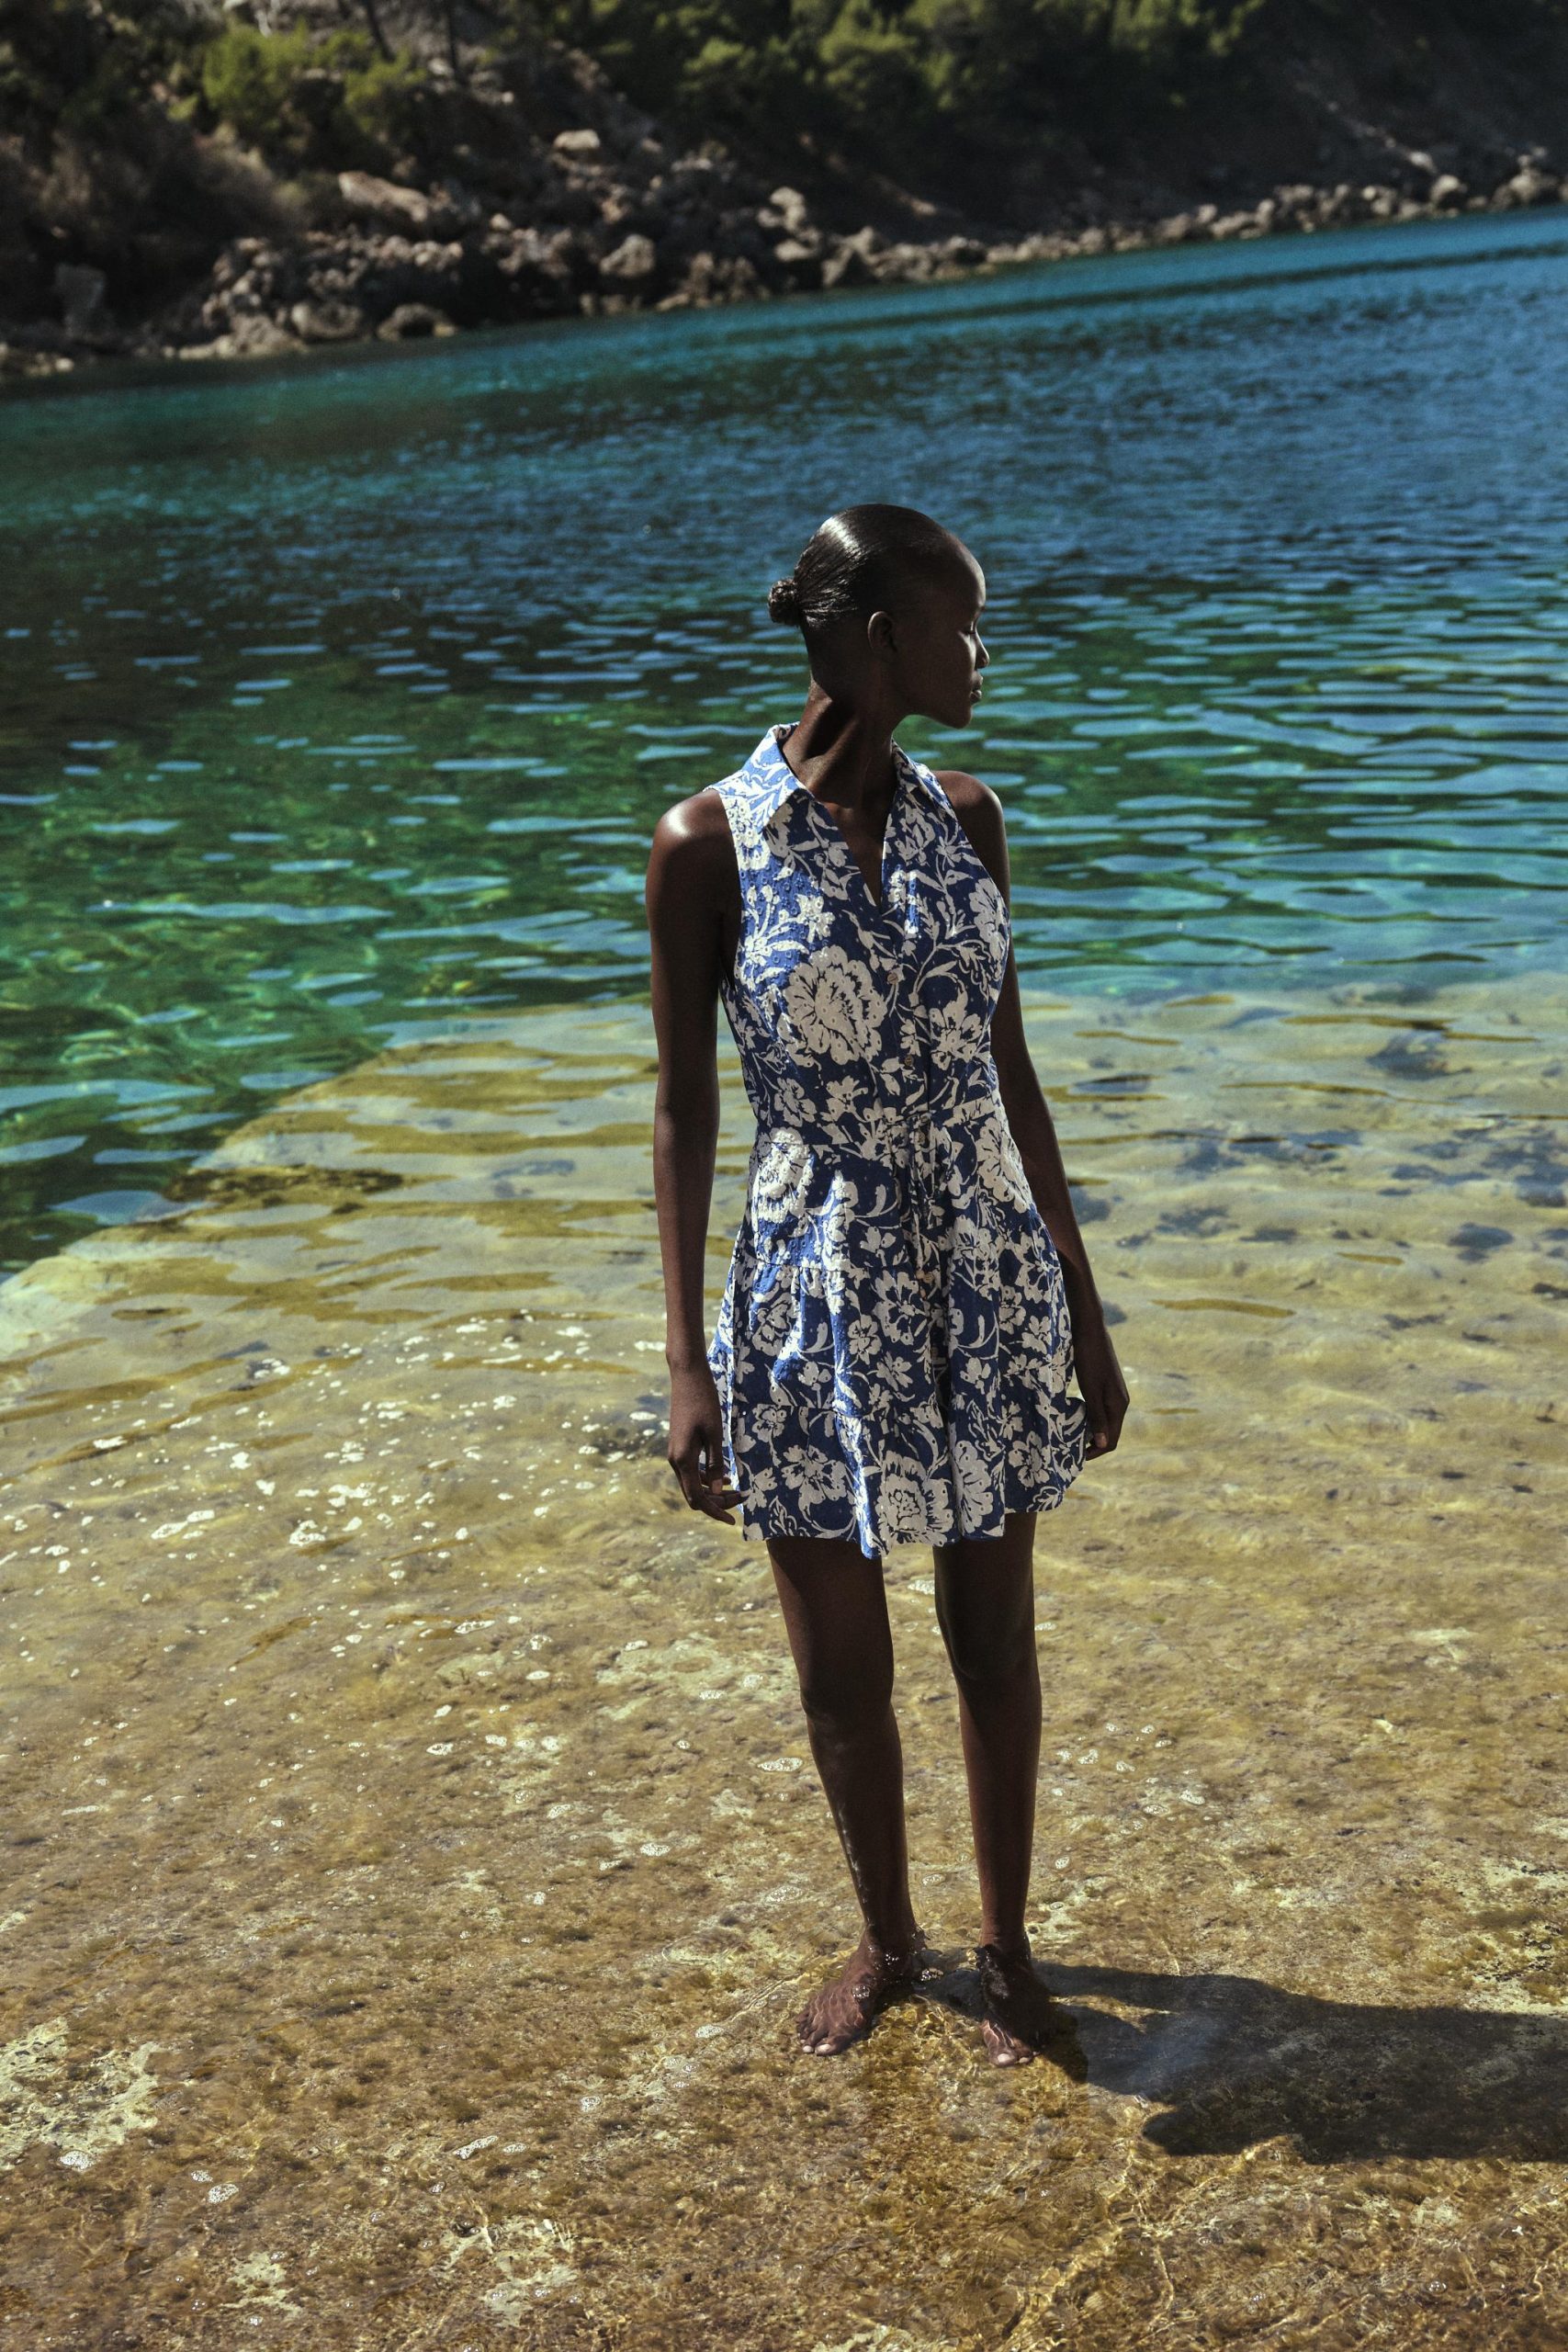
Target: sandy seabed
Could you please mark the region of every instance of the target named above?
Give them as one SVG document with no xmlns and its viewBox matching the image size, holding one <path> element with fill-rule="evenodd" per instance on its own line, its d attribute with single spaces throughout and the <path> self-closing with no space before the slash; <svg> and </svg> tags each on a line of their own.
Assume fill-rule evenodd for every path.
<svg viewBox="0 0 1568 2352">
<path fill-rule="evenodd" d="M 1130 2352 L 1130 2347 L 1561 2347 L 1568 2335 L 1560 2183 L 1568 2148 L 1568 1611 L 1563 1607 L 1568 989 L 1526 979 L 1441 992 L 1033 1003 L 1028 1015 L 1134 1391 L 1126 1440 L 1041 1526 L 1036 1589 L 1046 1722 L 1031 1930 L 1046 1975 L 1079 2022 L 1090 2079 L 985 2063 L 965 1961 L 977 1921 L 955 1713 L 921 1553 L 889 1562 L 918 1910 L 950 1973 L 835 2062 L 797 2052 L 792 2014 L 856 1932 L 845 1871 L 809 1755 L 763 1551 L 684 1510 L 663 1463 L 662 1316 L 647 1158 L 653 1058 L 646 1012 L 625 1006 L 480 1023 L 292 1097 L 201 1164 L 177 1216 L 100 1234 L 0 1290 L 0 1600 L 6 1714 L 0 2056 L 0 2336 L 7 2347 L 538 2347 L 538 2352 Z M 739 1207 L 750 1125 L 731 1063 L 711 1258 L 716 1300 Z"/>
</svg>

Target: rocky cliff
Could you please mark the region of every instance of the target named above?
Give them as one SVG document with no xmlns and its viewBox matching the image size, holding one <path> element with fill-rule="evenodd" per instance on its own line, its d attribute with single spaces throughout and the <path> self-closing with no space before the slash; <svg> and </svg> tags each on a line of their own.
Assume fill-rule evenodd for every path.
<svg viewBox="0 0 1568 2352">
<path fill-rule="evenodd" d="M 1124 106 L 1049 127 L 1032 116 L 987 165 L 968 152 L 964 125 L 894 162 L 783 114 L 767 137 L 716 138 L 689 111 L 671 123 L 628 99 L 595 58 L 554 38 L 505 0 L 479 9 L 422 0 L 314 0 L 262 9 L 262 0 L 150 0 L 129 17 L 104 0 L 11 0 L 0 62 L 0 367 L 12 374 L 59 370 L 96 356 L 243 356 L 377 335 L 398 339 L 564 313 L 693 305 L 882 278 L 916 279 L 1016 260 L 1562 200 L 1568 81 L 1568 9 L 1498 0 L 1496 18 L 1428 7 L 1403 29 L 1398 10 L 1362 10 L 1348 31 L 1330 8 L 1254 7 L 1228 49 L 1191 62 L 1182 105 L 1144 95 L 1142 130 Z"/>
</svg>

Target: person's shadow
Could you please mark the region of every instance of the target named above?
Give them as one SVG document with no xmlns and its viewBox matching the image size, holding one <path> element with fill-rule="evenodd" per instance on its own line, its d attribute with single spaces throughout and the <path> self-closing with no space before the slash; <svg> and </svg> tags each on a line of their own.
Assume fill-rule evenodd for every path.
<svg viewBox="0 0 1568 2352">
<path fill-rule="evenodd" d="M 1145 2123 L 1143 2137 L 1173 2155 L 1235 2154 L 1256 2143 L 1288 2135 L 1309 2162 L 1325 2163 L 1381 2156 L 1568 2161 L 1568 2014 L 1530 2015 L 1472 2008 L 1360 2006 L 1285 1992 L 1256 1979 L 1225 1974 L 1181 1976 L 1043 1962 L 1036 1972 L 1072 2018 L 1084 2061 L 1068 2071 L 1101 2088 L 1156 2102 L 1166 2110 Z M 922 1987 L 926 1996 L 976 2018 L 981 2007 L 975 1970 L 954 1966 Z M 1134 2023 L 1090 2005 L 1100 1999 L 1144 2012 Z"/>
</svg>

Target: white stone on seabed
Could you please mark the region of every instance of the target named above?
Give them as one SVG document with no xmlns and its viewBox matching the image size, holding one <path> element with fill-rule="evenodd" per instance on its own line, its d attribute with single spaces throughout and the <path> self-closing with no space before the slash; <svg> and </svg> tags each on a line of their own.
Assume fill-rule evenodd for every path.
<svg viewBox="0 0 1568 2352">
<path fill-rule="evenodd" d="M 521 2323 L 531 2303 L 576 2283 L 576 2242 L 570 2232 L 541 2213 L 516 2213 L 506 2221 L 490 2221 L 460 2236 L 454 2232 L 443 2268 L 486 2260 L 502 2272 L 498 2282 L 484 2293 L 484 2301 L 502 2319 Z"/>
<path fill-rule="evenodd" d="M 55 2147 L 62 2165 L 84 2172 L 98 2156 L 122 2144 L 131 2132 L 151 2130 L 156 2118 L 146 2110 L 159 2089 L 149 2062 L 158 2044 L 150 2041 L 128 2050 L 104 2052 L 83 2066 L 68 2053 L 66 2020 L 62 2018 L 42 2022 L 0 2050 L 0 2170 L 11 2165 L 33 2142 Z"/>
<path fill-rule="evenodd" d="M 297 2314 L 301 2307 L 286 2294 L 286 2268 L 281 2256 L 260 2249 L 237 2260 L 229 2276 L 237 2292 L 235 2302 L 228 2307 L 250 2312 L 252 2325 L 261 2324 L 261 2313 L 267 2309 Z"/>
</svg>

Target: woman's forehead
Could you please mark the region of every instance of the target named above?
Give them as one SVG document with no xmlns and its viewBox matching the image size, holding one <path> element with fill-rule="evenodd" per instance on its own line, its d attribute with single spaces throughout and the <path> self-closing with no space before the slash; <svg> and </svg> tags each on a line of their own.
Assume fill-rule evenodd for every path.
<svg viewBox="0 0 1568 2352">
<path fill-rule="evenodd" d="M 984 571 L 976 560 L 965 553 L 964 574 L 958 585 L 964 599 L 977 609 L 983 608 L 987 601 L 987 585 Z"/>
<path fill-rule="evenodd" d="M 959 543 L 942 553 L 935 561 L 917 559 L 907 567 L 904 577 L 894 593 L 912 597 L 929 607 L 978 611 L 986 603 L 986 577 L 977 560 Z"/>
</svg>

